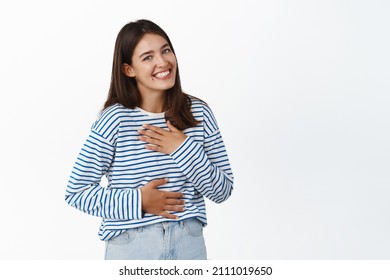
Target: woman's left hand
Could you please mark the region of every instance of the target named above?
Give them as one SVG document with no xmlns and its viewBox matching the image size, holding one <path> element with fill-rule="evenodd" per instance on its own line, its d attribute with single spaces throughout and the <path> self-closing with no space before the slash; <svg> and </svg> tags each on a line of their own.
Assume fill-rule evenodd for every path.
<svg viewBox="0 0 390 280">
<path fill-rule="evenodd" d="M 175 127 L 168 121 L 167 122 L 168 130 L 163 129 L 159 127 L 146 124 L 144 126 L 143 124 L 144 130 L 138 130 L 139 135 L 140 133 L 139 140 L 149 143 L 145 147 L 146 149 L 156 151 L 167 154 L 171 154 L 173 152 L 183 143 L 187 136 L 183 132 L 179 130 Z"/>
</svg>

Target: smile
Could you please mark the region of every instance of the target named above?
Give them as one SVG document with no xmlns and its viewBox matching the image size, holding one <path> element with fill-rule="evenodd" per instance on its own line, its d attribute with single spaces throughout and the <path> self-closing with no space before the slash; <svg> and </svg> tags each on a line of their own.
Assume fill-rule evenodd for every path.
<svg viewBox="0 0 390 280">
<path fill-rule="evenodd" d="M 154 74 L 153 76 L 159 79 L 163 79 L 167 77 L 168 77 L 168 76 L 171 72 L 170 68 L 169 70 L 164 71 Z"/>
</svg>

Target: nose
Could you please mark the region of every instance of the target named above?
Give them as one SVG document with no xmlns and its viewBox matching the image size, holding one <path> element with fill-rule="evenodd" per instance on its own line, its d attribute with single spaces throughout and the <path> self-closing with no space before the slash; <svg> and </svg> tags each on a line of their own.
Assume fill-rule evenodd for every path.
<svg viewBox="0 0 390 280">
<path fill-rule="evenodd" d="M 156 58 L 156 66 L 162 68 L 160 67 L 164 67 L 168 65 L 168 62 L 163 55 L 157 55 Z"/>
</svg>

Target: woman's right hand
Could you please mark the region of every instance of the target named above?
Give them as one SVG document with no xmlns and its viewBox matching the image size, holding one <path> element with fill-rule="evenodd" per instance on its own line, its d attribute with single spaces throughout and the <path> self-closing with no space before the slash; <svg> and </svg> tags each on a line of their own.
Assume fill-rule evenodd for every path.
<svg viewBox="0 0 390 280">
<path fill-rule="evenodd" d="M 184 202 L 182 193 L 174 192 L 162 191 L 157 189 L 157 187 L 165 184 L 169 181 L 166 179 L 160 179 L 156 180 L 152 180 L 144 186 L 140 188 L 142 196 L 142 210 L 145 212 L 157 215 L 171 219 L 177 219 L 177 216 L 169 213 L 169 211 L 184 211 Z"/>
</svg>

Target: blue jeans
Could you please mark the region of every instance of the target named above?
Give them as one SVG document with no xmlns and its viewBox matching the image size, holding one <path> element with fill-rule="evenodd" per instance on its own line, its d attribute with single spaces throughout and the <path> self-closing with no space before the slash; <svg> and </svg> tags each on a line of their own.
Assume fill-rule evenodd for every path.
<svg viewBox="0 0 390 280">
<path fill-rule="evenodd" d="M 156 224 L 130 229 L 118 236 L 106 242 L 105 260 L 111 260 L 118 259 L 122 260 L 126 259 L 133 260 L 184 260 L 207 259 L 207 255 L 203 233 L 203 227 L 200 221 L 195 218 L 191 218 L 183 221 L 164 222 Z"/>
</svg>

